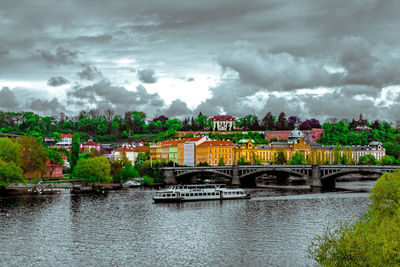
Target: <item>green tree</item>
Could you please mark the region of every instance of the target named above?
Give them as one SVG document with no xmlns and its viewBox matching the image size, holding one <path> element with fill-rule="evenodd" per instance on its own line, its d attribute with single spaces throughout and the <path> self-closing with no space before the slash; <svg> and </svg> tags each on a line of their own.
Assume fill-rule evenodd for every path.
<svg viewBox="0 0 400 267">
<path fill-rule="evenodd" d="M 26 183 L 26 182 L 25 178 L 23 174 L 23 170 L 19 167 L 17 165 L 15 162 L 6 162 L 2 160 L 0 160 L 0 187 L 4 188 L 11 184 Z"/>
<path fill-rule="evenodd" d="M 73 136 L 72 140 L 72 144 L 70 156 L 70 160 L 71 170 L 73 171 L 75 166 L 77 163 L 79 159 L 80 141 L 80 137 L 79 133 L 74 133 Z"/>
<path fill-rule="evenodd" d="M 47 156 L 49 160 L 50 166 L 50 177 L 52 177 L 53 173 L 57 166 L 61 165 L 63 164 L 63 160 L 60 152 L 56 149 L 49 149 L 47 152 Z"/>
<path fill-rule="evenodd" d="M 377 164 L 377 160 L 374 155 L 370 154 L 368 154 L 360 156 L 358 164 L 359 163 L 361 165 L 375 165 Z"/>
<path fill-rule="evenodd" d="M 8 138 L 0 138 L 0 160 L 3 160 L 7 162 L 15 162 L 19 167 L 21 163 L 20 145 L 16 142 Z"/>
<path fill-rule="evenodd" d="M 241 156 L 238 161 L 238 165 L 249 165 L 249 163 L 244 156 Z"/>
<path fill-rule="evenodd" d="M 46 168 L 47 154 L 44 148 L 41 143 L 40 143 L 35 139 L 29 136 L 27 136 L 18 138 L 18 143 L 20 144 L 21 158 L 22 165 L 21 166 L 25 173 L 29 172 L 30 173 L 34 173 L 38 174 L 39 172 L 40 178 L 44 172 L 45 174 Z"/>
<path fill-rule="evenodd" d="M 273 115 L 272 116 L 271 112 L 268 112 L 262 120 L 262 126 L 263 126 L 265 130 L 273 130 L 275 126 L 275 119 Z"/>
<path fill-rule="evenodd" d="M 400 243 L 400 171 L 398 170 L 393 173 L 385 173 L 382 177 L 378 179 L 370 194 L 371 204 L 366 214 L 353 224 L 347 223 L 327 229 L 324 235 L 316 237 L 309 248 L 309 256 L 315 260 L 320 266 L 398 266 L 400 261 L 400 255 L 399 251 Z"/>
<path fill-rule="evenodd" d="M 112 179 L 110 175 L 110 164 L 107 158 L 101 156 L 93 158 L 85 159 L 80 159 L 76 165 L 73 171 L 75 177 L 80 178 L 84 182 L 93 184 L 93 188 L 96 184 L 105 183 L 109 183 Z"/>
<path fill-rule="evenodd" d="M 283 112 L 281 112 L 278 117 L 278 119 L 276 123 L 276 126 L 278 130 L 286 130 L 288 126 L 288 122 L 286 118 L 286 114 Z"/>
<path fill-rule="evenodd" d="M 135 178 L 140 176 L 139 172 L 131 165 L 124 167 L 121 172 L 122 178 L 123 181 L 127 181 L 128 179 Z"/>
<path fill-rule="evenodd" d="M 393 156 L 385 155 L 381 158 L 380 164 L 383 165 L 393 165 L 395 160 Z"/>
<path fill-rule="evenodd" d="M 122 173 L 121 175 L 122 167 L 122 162 L 119 160 L 115 160 L 111 163 L 110 168 L 110 173 L 112 177 L 114 182 L 121 182 L 122 180 Z"/>
<path fill-rule="evenodd" d="M 206 161 L 202 161 L 204 162 L 200 162 L 196 165 L 199 166 L 200 167 L 201 166 L 205 166 L 203 167 L 210 166 L 210 164 Z"/>
<path fill-rule="evenodd" d="M 279 152 L 275 152 L 273 163 L 276 164 L 280 165 L 288 163 L 287 162 L 287 160 L 284 152 L 282 151 L 277 151 Z"/>
<path fill-rule="evenodd" d="M 225 166 L 224 158 L 222 157 L 220 157 L 218 162 L 218 166 Z"/>
<path fill-rule="evenodd" d="M 57 142 L 61 141 L 61 138 L 60 133 L 56 132 L 53 132 L 53 137 L 55 142 Z"/>
<path fill-rule="evenodd" d="M 393 156 L 396 158 L 399 158 L 400 156 L 400 145 L 394 142 L 385 142 L 383 145 L 383 146 L 386 150 L 386 155 Z"/>
<path fill-rule="evenodd" d="M 289 162 L 290 165 L 303 165 L 307 164 L 307 162 L 305 158 L 305 155 L 302 153 L 298 151 L 296 151 L 292 156 L 292 157 Z"/>
</svg>

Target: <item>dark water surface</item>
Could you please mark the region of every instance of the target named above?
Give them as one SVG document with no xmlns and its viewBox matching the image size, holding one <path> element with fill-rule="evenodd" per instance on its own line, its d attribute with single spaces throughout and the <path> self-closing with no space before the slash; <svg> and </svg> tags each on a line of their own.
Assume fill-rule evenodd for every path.
<svg viewBox="0 0 400 267">
<path fill-rule="evenodd" d="M 45 266 L 85 266 L 89 265 L 110 266 L 211 266 L 313 266 L 313 261 L 307 258 L 307 249 L 313 237 L 324 232 L 325 227 L 338 221 L 353 220 L 366 211 L 369 193 L 349 191 L 322 193 L 313 193 L 295 188 L 294 190 L 259 189 L 251 190 L 253 198 L 248 200 L 209 201 L 174 204 L 156 204 L 152 203 L 153 190 L 135 189 L 108 192 L 103 194 L 72 194 L 67 192 L 51 195 L 41 195 L 0 197 L 0 213 L 1 247 L 0 252 L 1 266 L 24 266 L 28 265 Z M 351 183 L 340 186 L 357 190 L 361 186 L 356 184 L 353 189 Z M 372 186 L 373 182 L 362 182 L 361 187 Z"/>
</svg>

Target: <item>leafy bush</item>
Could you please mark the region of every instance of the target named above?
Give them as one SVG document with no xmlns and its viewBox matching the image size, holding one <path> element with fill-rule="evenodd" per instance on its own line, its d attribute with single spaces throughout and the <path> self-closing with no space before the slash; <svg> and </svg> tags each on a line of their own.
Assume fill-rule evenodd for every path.
<svg viewBox="0 0 400 267">
<path fill-rule="evenodd" d="M 327 228 L 324 235 L 316 237 L 309 248 L 309 256 L 315 260 L 322 266 L 398 266 L 400 261 L 400 169 L 392 173 L 385 173 L 377 182 L 371 191 L 370 196 L 372 203 L 366 215 L 353 224 L 345 223 L 334 229 Z"/>
</svg>

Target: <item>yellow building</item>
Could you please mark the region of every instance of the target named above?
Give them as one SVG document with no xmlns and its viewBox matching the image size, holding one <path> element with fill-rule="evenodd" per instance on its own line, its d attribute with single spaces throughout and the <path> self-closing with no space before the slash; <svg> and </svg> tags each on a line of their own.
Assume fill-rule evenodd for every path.
<svg viewBox="0 0 400 267">
<path fill-rule="evenodd" d="M 217 166 L 221 158 L 224 160 L 224 165 L 232 165 L 234 161 L 233 156 L 234 155 L 233 150 L 233 141 L 206 141 L 196 146 L 196 166 L 201 162 L 206 162 L 212 166 Z"/>
</svg>

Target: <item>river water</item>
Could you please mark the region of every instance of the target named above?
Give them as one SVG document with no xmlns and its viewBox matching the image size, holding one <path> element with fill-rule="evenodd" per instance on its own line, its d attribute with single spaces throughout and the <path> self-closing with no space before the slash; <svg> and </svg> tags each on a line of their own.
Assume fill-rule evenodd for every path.
<svg viewBox="0 0 400 267">
<path fill-rule="evenodd" d="M 110 266 L 301 266 L 313 266 L 313 261 L 307 257 L 307 249 L 314 237 L 323 233 L 327 225 L 331 225 L 343 220 L 354 220 L 366 211 L 369 202 L 367 190 L 372 187 L 374 182 L 361 182 L 340 183 L 336 186 L 346 190 L 326 193 L 313 193 L 302 187 L 290 187 L 282 189 L 249 189 L 253 199 L 245 200 L 208 201 L 173 204 L 154 204 L 151 199 L 155 191 L 146 189 L 127 189 L 95 194 L 75 194 L 64 192 L 58 194 L 0 197 L 0 213 L 1 245 L 0 254 L 1 266 L 85 266 L 89 265 Z"/>
</svg>

